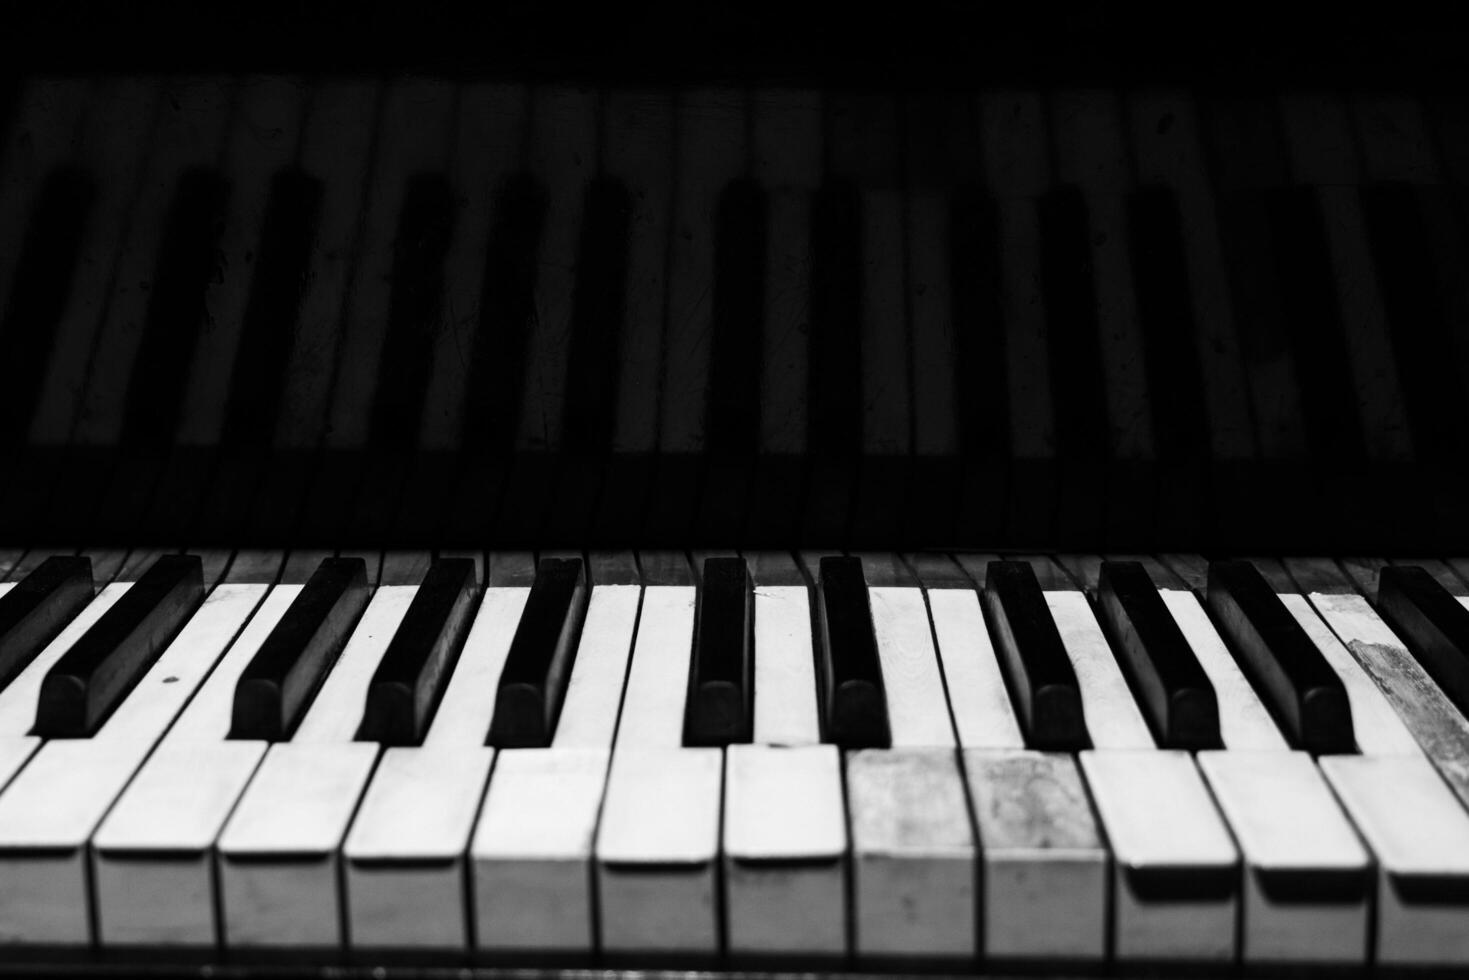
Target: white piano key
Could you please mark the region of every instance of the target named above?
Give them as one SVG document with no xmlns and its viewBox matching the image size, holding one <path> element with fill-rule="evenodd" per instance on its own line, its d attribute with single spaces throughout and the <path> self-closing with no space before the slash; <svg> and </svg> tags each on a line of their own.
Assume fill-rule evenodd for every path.
<svg viewBox="0 0 1469 980">
<path fill-rule="evenodd" d="M 1366 600 L 1351 590 L 1345 575 L 1328 560 L 1312 561 L 1318 577 L 1307 597 L 1363 669 L 1370 675 L 1423 752 L 1463 803 L 1469 807 L 1469 723 Z M 1286 560 L 1294 576 L 1304 587 L 1302 561 Z"/>
<path fill-rule="evenodd" d="M 265 586 L 225 585 L 214 591 L 98 732 L 90 739 L 54 740 L 44 745 L 0 796 L 0 935 L 5 942 L 32 944 L 83 944 L 92 941 L 88 887 L 88 840 L 182 706 L 233 639 L 265 593 Z"/>
<path fill-rule="evenodd" d="M 1366 755 L 1420 755 L 1421 751 L 1416 741 L 1371 678 L 1301 594 L 1289 593 L 1279 596 L 1341 680 L 1347 692 L 1358 750 Z"/>
<path fill-rule="evenodd" d="M 219 940 L 215 908 L 214 843 L 222 826 L 266 753 L 267 743 L 254 741 L 166 740 L 148 760 L 92 838 L 92 875 L 99 942 L 108 949 L 127 946 L 214 949 Z"/>
<path fill-rule="evenodd" d="M 274 744 L 218 839 L 218 853 L 224 946 L 239 949 L 262 947 L 335 950 L 342 946 L 342 917 L 338 894 L 339 848 L 379 753 L 376 743 L 324 742 Z"/>
<path fill-rule="evenodd" d="M 874 586 L 869 589 L 874 632 L 882 671 L 892 743 L 894 748 L 954 747 L 955 740 L 923 592 L 917 587 Z"/>
<path fill-rule="evenodd" d="M 605 956 L 661 954 L 680 955 L 699 961 L 719 953 L 718 865 L 722 756 L 720 749 L 627 748 L 619 744 L 611 765 L 596 842 L 596 852 L 602 951 Z"/>
<path fill-rule="evenodd" d="M 457 747 L 485 744 L 490 728 L 496 691 L 508 652 L 530 591 L 529 587 L 492 585 L 486 588 L 474 620 L 424 740 L 425 747 Z"/>
<path fill-rule="evenodd" d="M 1092 744 L 1099 749 L 1148 749 L 1154 746 L 1152 735 L 1136 704 L 1118 663 L 1084 594 L 1078 590 L 1048 590 L 1044 594 L 1077 678 L 1082 700 L 1083 713 Z"/>
<path fill-rule="evenodd" d="M 1196 758 L 1240 849 L 1244 869 L 1241 897 L 1241 958 L 1248 964 L 1311 963 L 1366 964 L 1370 931 L 1371 860 L 1309 755 L 1299 752 L 1208 751 Z"/>
<path fill-rule="evenodd" d="M 809 957 L 836 958 L 846 954 L 847 893 L 846 874 L 847 836 L 839 753 L 834 746 L 779 747 L 762 745 L 732 745 L 726 751 L 724 819 L 723 823 L 724 913 L 728 952 L 732 956 Z"/>
<path fill-rule="evenodd" d="M 1099 817 L 1111 847 L 1114 863 L 1113 903 L 1114 953 L 1118 960 L 1191 961 L 1227 962 L 1234 958 L 1238 905 L 1238 852 L 1189 754 L 1175 751 L 1085 751 L 1079 757 Z"/>
<path fill-rule="evenodd" d="M 576 658 L 552 741 L 554 748 L 610 748 L 616 730 L 623 686 L 637 626 L 641 588 L 636 585 L 594 585 L 584 621 Z"/>
<path fill-rule="evenodd" d="M 464 900 L 466 892 L 466 851 L 495 752 L 481 743 L 419 748 L 392 748 L 385 752 L 343 846 L 349 934 L 353 949 L 410 949 L 465 950 L 469 947 L 469 925 Z"/>
<path fill-rule="evenodd" d="M 97 830 L 92 845 L 98 940 L 105 947 L 158 945 L 212 947 L 220 940 L 215 904 L 216 872 L 212 847 L 269 746 L 264 741 L 228 741 L 235 687 L 242 672 L 302 589 L 297 583 L 274 587 Z M 149 902 L 134 901 L 139 892 L 152 896 Z"/>
<path fill-rule="evenodd" d="M 476 944 L 481 952 L 496 954 L 591 954 L 596 947 L 593 883 L 594 840 L 605 787 L 609 755 L 607 749 L 567 748 L 501 750 L 471 845 Z"/>
<path fill-rule="evenodd" d="M 959 744 L 966 748 L 1023 749 L 1024 742 L 987 628 L 977 591 L 971 587 L 936 587 L 924 581 L 937 647 Z"/>
<path fill-rule="evenodd" d="M 1374 855 L 1377 875 L 1375 954 L 1379 968 L 1424 965 L 1448 966 L 1469 963 L 1469 931 L 1464 928 L 1469 908 L 1469 816 L 1431 767 L 1420 759 L 1365 756 L 1323 756 L 1319 766 Z"/>
<path fill-rule="evenodd" d="M 754 742 L 758 744 L 794 746 L 815 745 L 821 741 L 815 677 L 810 594 L 805 585 L 756 585 L 755 590 L 755 663 Z"/>
<path fill-rule="evenodd" d="M 963 782 L 952 749 L 896 749 L 852 751 L 845 758 L 852 849 L 853 953 L 861 960 L 875 962 L 903 959 L 935 960 L 970 959 L 976 954 L 976 851 Z"/>
<path fill-rule="evenodd" d="M 292 741 L 272 745 L 221 833 L 218 843 L 222 932 L 225 946 L 336 949 L 343 945 L 341 896 L 338 891 L 340 848 L 378 757 L 378 744 L 352 741 L 360 725 L 370 680 L 417 590 L 415 586 L 390 585 L 377 588 L 347 644 L 303 718 Z"/>
<path fill-rule="evenodd" d="M 368 689 L 377 666 L 417 592 L 417 586 L 380 586 L 373 595 L 339 658 L 326 678 L 293 737 L 294 743 L 333 742 L 349 741 L 354 738 L 361 723 Z"/>
<path fill-rule="evenodd" d="M 696 590 L 693 586 L 670 585 L 652 585 L 645 588 L 617 736 L 617 748 L 671 748 L 681 746 L 696 604 Z"/>
<path fill-rule="evenodd" d="M 1110 860 L 1074 758 L 1066 754 L 968 749 L 963 757 L 970 798 L 973 804 L 982 869 L 979 877 L 983 891 L 979 903 L 984 956 L 988 961 L 1031 960 L 1102 960 L 1107 953 Z"/>
<path fill-rule="evenodd" d="M 1215 628 L 1202 604 L 1193 592 L 1182 589 L 1163 588 L 1160 592 L 1164 602 L 1206 674 L 1216 695 L 1222 743 L 1229 750 L 1289 751 L 1289 745 Z"/>
</svg>

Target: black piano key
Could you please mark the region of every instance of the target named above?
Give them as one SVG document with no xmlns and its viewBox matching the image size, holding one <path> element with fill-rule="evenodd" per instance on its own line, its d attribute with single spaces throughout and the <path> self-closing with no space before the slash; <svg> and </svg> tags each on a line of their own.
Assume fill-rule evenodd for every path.
<svg viewBox="0 0 1469 980">
<path fill-rule="evenodd" d="M 1359 463 L 1365 459 L 1365 443 L 1323 218 L 1314 188 L 1292 187 L 1266 193 L 1266 212 L 1275 246 L 1283 318 L 1294 356 L 1309 447 L 1321 465 L 1335 467 Z"/>
<path fill-rule="evenodd" d="M 392 281 L 382 359 L 371 408 L 370 441 L 377 446 L 408 447 L 417 443 L 426 390 L 430 384 L 436 338 L 443 322 L 444 263 L 453 234 L 456 207 L 454 193 L 446 177 L 439 174 L 417 174 L 408 178 L 393 245 Z"/>
<path fill-rule="evenodd" d="M 5 684 L 29 663 L 94 596 L 94 584 L 90 559 L 84 556 L 50 556 L 0 599 L 0 685 Z"/>
<path fill-rule="evenodd" d="M 1459 325 L 1453 322 L 1435 266 L 1425 214 L 1426 206 L 1447 206 L 1446 197 L 1401 183 L 1375 182 L 1362 190 L 1363 216 L 1396 363 L 1415 454 L 1423 460 L 1440 465 L 1462 461 L 1469 442 L 1462 426 L 1446 422 L 1463 413 L 1465 384 Z"/>
<path fill-rule="evenodd" d="M 1197 351 L 1197 334 L 1182 223 L 1177 197 L 1170 188 L 1155 185 L 1138 188 L 1128 199 L 1129 236 L 1138 318 L 1144 340 L 1145 368 L 1151 402 L 1153 427 L 1159 459 L 1170 471 L 1170 483 L 1177 474 L 1199 475 L 1199 467 L 1208 460 L 1212 444 L 1206 407 L 1204 377 Z M 1205 485 L 1195 478 L 1184 490 L 1161 495 L 1161 503 L 1178 500 L 1197 512 Z"/>
<path fill-rule="evenodd" d="M 845 748 L 881 748 L 890 745 L 890 732 L 881 665 L 878 654 L 865 575 L 859 557 L 823 557 L 819 564 L 816 613 L 818 670 L 826 741 Z"/>
<path fill-rule="evenodd" d="M 961 504 L 958 516 L 958 541 L 969 545 L 994 538 L 1000 528 L 1006 509 L 1011 448 L 1009 386 L 1006 363 L 1006 338 L 1001 271 L 999 220 L 993 198 L 982 188 L 966 187 L 954 198 L 949 217 L 950 284 L 955 352 L 955 392 L 963 467 Z"/>
<path fill-rule="evenodd" d="M 1108 406 L 1102 364 L 1088 210 L 1082 193 L 1078 187 L 1066 185 L 1052 189 L 1038 202 L 1041 240 L 1040 270 L 1045 297 L 1047 344 L 1058 461 L 1061 465 L 1062 491 L 1056 533 L 1067 538 L 1068 546 L 1098 541 L 1106 506 L 1106 466 L 1109 456 Z"/>
<path fill-rule="evenodd" d="M 229 738 L 280 741 L 290 738 L 308 705 L 345 646 L 371 595 L 363 558 L 327 558 L 322 561 L 241 674 L 235 690 Z"/>
<path fill-rule="evenodd" d="M 230 189 L 221 175 L 212 169 L 196 168 L 185 172 L 179 179 L 164 225 L 137 355 L 131 370 L 122 433 L 124 444 L 158 446 L 169 444 L 175 435 L 187 374 L 199 334 L 207 316 L 205 302 L 208 286 L 219 274 L 218 241 L 224 224 Z"/>
<path fill-rule="evenodd" d="M 697 614 L 684 732 L 685 746 L 720 746 L 751 741 L 753 730 L 753 700 L 754 613 L 751 581 L 744 558 L 720 557 L 705 560 Z"/>
<path fill-rule="evenodd" d="M 1316 754 L 1355 752 L 1354 728 L 1347 695 L 1340 679 L 1255 566 L 1246 560 L 1211 561 L 1208 572 L 1207 603 L 1215 622 L 1259 692 L 1296 746 Z"/>
<path fill-rule="evenodd" d="M 147 570 L 47 673 L 40 688 L 34 734 L 47 738 L 90 737 L 162 652 L 204 599 L 202 561 L 194 555 L 163 555 Z"/>
<path fill-rule="evenodd" d="M 1014 704 L 1025 731 L 1028 746 L 1039 750 L 1074 751 L 1090 745 L 1083 714 L 1080 689 L 1073 667 L 1031 564 L 1023 561 L 989 561 L 982 597 Z"/>
<path fill-rule="evenodd" d="M 240 343 L 232 371 L 221 443 L 227 446 L 264 447 L 274 440 L 300 308 L 307 281 L 324 195 L 324 182 L 297 169 L 286 169 L 272 179 L 257 254 L 256 265 L 244 313 Z"/>
<path fill-rule="evenodd" d="M 541 239 L 548 209 L 547 193 L 539 181 L 528 174 L 509 177 L 496 194 L 486 254 L 476 337 L 467 384 L 463 444 L 508 454 L 514 447 L 523 401 L 526 349 L 536 313 L 535 295 Z"/>
<path fill-rule="evenodd" d="M 1100 567 L 1097 596 L 1102 618 L 1133 689 L 1161 747 L 1193 751 L 1222 748 L 1217 698 L 1212 685 L 1141 562 L 1103 561 Z"/>
<path fill-rule="evenodd" d="M 571 453 L 606 453 L 610 448 L 615 417 L 608 407 L 616 404 L 627 289 L 629 224 L 632 204 L 626 185 L 614 178 L 598 177 L 586 189 L 571 327 L 571 344 L 568 359 L 567 399 L 563 412 L 563 444 Z"/>
<path fill-rule="evenodd" d="M 433 562 L 375 672 L 369 688 L 363 720 L 356 738 L 392 746 L 420 745 L 467 635 L 477 590 L 474 560 L 449 558 Z"/>
<path fill-rule="evenodd" d="M 0 320 L 0 391 L 6 392 L 7 411 L 0 413 L 0 445 L 21 442 L 26 438 L 41 390 L 60 319 L 69 301 L 86 227 L 98 192 L 92 176 L 76 168 L 62 168 L 48 175 L 33 207 L 14 273 L 13 285 Z"/>
<path fill-rule="evenodd" d="M 1469 611 L 1427 571 L 1417 566 L 1387 566 L 1379 574 L 1377 608 L 1396 633 L 1403 638 L 1417 659 L 1461 711 L 1469 712 Z"/>
<path fill-rule="evenodd" d="M 494 715 L 487 743 L 502 748 L 549 746 L 574 661 L 589 595 L 580 559 L 544 559 L 538 564 L 535 580 L 510 647 L 497 690 Z"/>
<path fill-rule="evenodd" d="M 857 458 L 861 450 L 862 422 L 861 300 L 862 290 L 862 229 L 860 195 L 850 182 L 830 179 L 813 196 L 811 223 L 810 334 L 808 406 L 808 474 L 802 533 L 806 540 L 824 547 L 839 543 L 846 532 L 852 501 Z"/>
<path fill-rule="evenodd" d="M 705 431 L 707 462 L 698 525 L 703 540 L 736 540 L 747 515 L 754 457 L 760 440 L 762 355 L 764 350 L 768 207 L 764 189 L 754 180 L 742 179 L 729 184 L 720 195 L 715 221 L 715 244 L 711 347 Z"/>
</svg>

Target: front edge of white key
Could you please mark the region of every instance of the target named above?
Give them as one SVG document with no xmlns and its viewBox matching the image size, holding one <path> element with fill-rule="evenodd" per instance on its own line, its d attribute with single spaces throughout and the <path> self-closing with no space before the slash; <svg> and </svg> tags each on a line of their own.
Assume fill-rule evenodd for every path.
<svg viewBox="0 0 1469 980">
<path fill-rule="evenodd" d="M 846 867 L 847 835 L 842 793 L 840 757 L 835 745 L 792 746 L 732 745 L 726 750 L 724 831 L 725 915 L 729 955 L 742 958 L 838 959 L 846 954 Z"/>
</svg>

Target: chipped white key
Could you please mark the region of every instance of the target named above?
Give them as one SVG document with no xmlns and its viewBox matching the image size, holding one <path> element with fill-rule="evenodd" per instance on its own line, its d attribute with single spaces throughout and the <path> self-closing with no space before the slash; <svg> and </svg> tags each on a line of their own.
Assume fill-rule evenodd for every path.
<svg viewBox="0 0 1469 980">
<path fill-rule="evenodd" d="M 834 746 L 779 747 L 760 745 L 731 745 L 726 751 L 723 845 L 726 934 L 730 956 L 757 956 L 839 958 L 846 953 L 846 873 L 847 836 L 838 751 Z"/>
<path fill-rule="evenodd" d="M 1066 754 L 971 749 L 964 752 L 964 766 L 975 817 L 981 861 L 983 954 L 988 961 L 1029 960 L 1101 960 L 1106 956 L 1110 861 L 1075 760 Z"/>
<path fill-rule="evenodd" d="M 1235 956 L 1238 862 L 1235 846 L 1190 755 L 1176 751 L 1087 751 L 1080 754 L 1081 765 L 1112 850 L 1114 865 L 1114 955 L 1120 960 L 1195 961 L 1229 961 Z"/>
<path fill-rule="evenodd" d="M 896 747 L 953 747 L 955 740 L 923 591 L 917 587 L 873 586 L 869 590 L 874 631 L 881 665 L 892 745 Z"/>
<path fill-rule="evenodd" d="M 851 828 L 854 954 L 864 961 L 970 959 L 976 952 L 975 846 L 962 780 L 953 750 L 896 749 L 852 751 L 845 759 Z"/>
<path fill-rule="evenodd" d="M 596 845 L 602 951 L 605 956 L 667 954 L 701 960 L 718 955 L 719 933 L 717 892 L 722 755 L 719 749 L 619 747 L 613 757 Z"/>
</svg>

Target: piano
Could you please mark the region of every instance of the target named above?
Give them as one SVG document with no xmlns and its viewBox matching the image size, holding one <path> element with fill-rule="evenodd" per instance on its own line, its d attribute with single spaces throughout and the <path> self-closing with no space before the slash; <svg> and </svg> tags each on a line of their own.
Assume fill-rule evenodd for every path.
<svg viewBox="0 0 1469 980">
<path fill-rule="evenodd" d="M 64 1 L 18 16 L 0 98 L 0 975 L 585 978 L 964 974 L 980 976 L 1461 976 L 1469 961 L 1469 429 L 1469 119 L 1457 33 L 1338 23 L 1215 24 L 1190 46 L 1154 43 L 1145 14 L 1076 6 L 1049 23 L 997 10 L 978 28 L 947 3 L 922 3 L 880 29 L 767 10 L 603 12 L 573 31 L 542 9 L 458 11 L 261 4 L 258 18 L 143 5 L 121 14 Z"/>
</svg>

